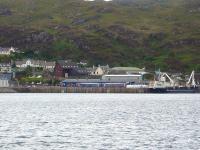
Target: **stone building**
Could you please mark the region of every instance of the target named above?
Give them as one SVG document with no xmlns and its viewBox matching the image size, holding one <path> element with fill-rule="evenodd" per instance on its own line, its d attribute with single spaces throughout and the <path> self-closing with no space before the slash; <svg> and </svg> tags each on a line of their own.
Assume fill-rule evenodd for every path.
<svg viewBox="0 0 200 150">
<path fill-rule="evenodd" d="M 78 68 L 78 65 L 70 60 L 61 60 L 57 61 L 55 66 L 54 73 L 55 77 L 58 78 L 69 78 L 67 77 L 71 74 L 69 73 L 76 68 Z"/>
</svg>

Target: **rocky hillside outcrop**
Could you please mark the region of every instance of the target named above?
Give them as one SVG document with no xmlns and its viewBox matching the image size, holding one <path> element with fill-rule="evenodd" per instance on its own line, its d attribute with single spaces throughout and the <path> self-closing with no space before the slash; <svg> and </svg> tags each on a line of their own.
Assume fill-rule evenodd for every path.
<svg viewBox="0 0 200 150">
<path fill-rule="evenodd" d="M 12 1 L 2 0 L 0 3 L 0 46 L 14 46 L 19 48 L 26 52 L 32 52 L 35 57 L 50 59 L 65 59 L 69 58 L 77 60 L 86 59 L 91 63 L 95 63 L 125 66 L 133 66 L 146 67 L 151 69 L 160 68 L 164 70 L 185 71 L 189 71 L 193 69 L 200 69 L 200 22 L 199 17 L 200 4 L 198 0 L 193 0 L 189 1 L 185 0 L 115 0 L 112 2 L 105 2 L 101 1 L 89 2 L 78 0 L 49 0 L 48 3 L 38 0 L 28 0 Z"/>
</svg>

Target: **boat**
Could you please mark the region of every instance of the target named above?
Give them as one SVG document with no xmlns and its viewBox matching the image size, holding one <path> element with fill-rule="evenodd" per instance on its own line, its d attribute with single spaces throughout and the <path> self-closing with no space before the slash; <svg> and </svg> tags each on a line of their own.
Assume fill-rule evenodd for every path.
<svg viewBox="0 0 200 150">
<path fill-rule="evenodd" d="M 181 86 L 177 84 L 175 84 L 174 80 L 166 73 L 159 73 L 158 80 L 156 81 L 154 81 L 153 86 L 150 87 L 150 93 L 198 93 L 200 92 L 199 90 L 199 86 L 196 84 L 194 74 L 195 76 L 195 72 L 193 70 L 188 81 L 185 86 Z M 169 82 L 166 81 L 166 78 L 168 78 Z"/>
<path fill-rule="evenodd" d="M 195 88 L 182 87 L 184 88 L 177 87 L 179 88 L 172 89 L 174 88 L 170 89 L 170 88 L 165 91 L 168 93 L 198 93 L 198 88 L 197 87 Z"/>
<path fill-rule="evenodd" d="M 150 93 L 199 93 L 199 88 L 198 87 L 194 88 L 189 88 L 185 87 L 183 88 L 178 87 L 174 88 L 150 88 Z"/>
</svg>

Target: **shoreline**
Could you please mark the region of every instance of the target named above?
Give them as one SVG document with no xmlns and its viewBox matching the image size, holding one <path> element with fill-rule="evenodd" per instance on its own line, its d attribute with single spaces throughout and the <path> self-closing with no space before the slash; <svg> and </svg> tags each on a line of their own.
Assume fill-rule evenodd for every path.
<svg viewBox="0 0 200 150">
<path fill-rule="evenodd" d="M 148 94 L 153 93 L 150 88 L 133 88 L 115 87 L 106 87 L 108 88 L 102 87 L 69 87 L 51 86 L 41 86 L 37 87 L 7 87 L 5 88 L 1 87 L 0 89 L 0 93 L 123 93 L 121 94 L 126 93 L 150 93 Z M 200 89 L 198 89 L 195 93 L 200 93 Z M 185 93 L 183 92 L 182 92 L 183 94 Z M 160 93 L 162 93 L 161 91 Z"/>
</svg>

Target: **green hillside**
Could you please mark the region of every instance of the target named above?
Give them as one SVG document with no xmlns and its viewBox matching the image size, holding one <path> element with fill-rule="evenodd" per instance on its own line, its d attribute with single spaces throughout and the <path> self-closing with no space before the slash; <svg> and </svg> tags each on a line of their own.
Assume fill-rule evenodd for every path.
<svg viewBox="0 0 200 150">
<path fill-rule="evenodd" d="M 147 0 L 117 0 L 113 2 L 106 2 L 100 1 L 90 2 L 86 2 L 79 0 L 50 0 L 46 1 L 40 0 L 0 0 L 0 46 L 15 46 L 25 50 L 28 57 L 32 57 L 50 59 L 73 59 L 77 61 L 84 59 L 89 60 L 90 63 L 101 64 L 107 64 L 118 66 L 134 66 L 145 67 L 151 69 L 160 68 L 164 70 L 189 71 L 193 69 L 200 70 L 200 0 Z"/>
</svg>

